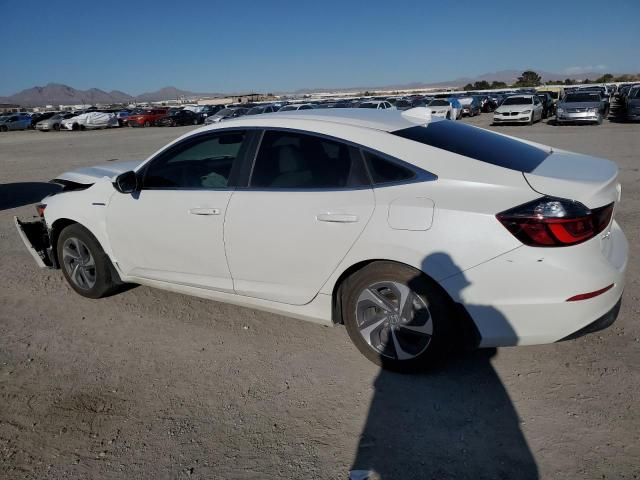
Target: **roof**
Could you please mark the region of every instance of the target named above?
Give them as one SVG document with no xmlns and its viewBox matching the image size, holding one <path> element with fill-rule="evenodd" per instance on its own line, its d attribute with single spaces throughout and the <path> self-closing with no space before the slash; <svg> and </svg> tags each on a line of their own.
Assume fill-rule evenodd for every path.
<svg viewBox="0 0 640 480">
<path fill-rule="evenodd" d="M 394 110 L 380 110 L 353 108 L 343 109 L 322 109 L 289 111 L 257 115 L 249 117 L 242 117 L 225 123 L 243 124 L 247 123 L 258 125 L 264 120 L 265 125 L 272 125 L 274 120 L 302 120 L 326 122 L 390 132 L 426 123 L 429 119 L 412 117 L 405 112 Z"/>
</svg>

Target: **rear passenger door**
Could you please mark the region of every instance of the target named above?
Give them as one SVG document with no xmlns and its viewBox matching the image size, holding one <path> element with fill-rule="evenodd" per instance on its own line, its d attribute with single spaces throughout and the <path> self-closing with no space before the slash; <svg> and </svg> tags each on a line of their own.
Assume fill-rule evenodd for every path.
<svg viewBox="0 0 640 480">
<path fill-rule="evenodd" d="M 362 157 L 357 149 L 333 139 L 288 130 L 267 130 L 263 135 L 252 169 L 247 187 L 236 189 L 229 203 L 225 225 L 225 248 L 236 293 L 253 297 L 301 306 L 311 301 L 353 245 L 369 220 L 374 208 L 374 198 L 364 166 Z"/>
</svg>

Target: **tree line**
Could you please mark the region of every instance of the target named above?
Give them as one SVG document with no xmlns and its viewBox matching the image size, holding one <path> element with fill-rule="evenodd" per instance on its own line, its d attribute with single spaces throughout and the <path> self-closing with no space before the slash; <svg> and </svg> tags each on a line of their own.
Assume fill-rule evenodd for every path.
<svg viewBox="0 0 640 480">
<path fill-rule="evenodd" d="M 631 82 L 640 80 L 640 74 L 626 74 L 617 76 L 607 73 L 596 79 L 592 80 L 589 79 L 579 80 L 568 78 L 564 80 L 548 81 L 544 83 L 548 85 L 567 85 L 597 83 L 626 82 Z M 528 70 L 520 75 L 516 82 L 511 85 L 511 87 L 536 87 L 542 85 L 543 81 L 542 77 L 534 71 Z M 463 87 L 465 91 L 474 90 L 478 90 L 501 89 L 509 87 L 505 82 L 494 81 L 490 83 L 485 80 L 478 81 L 473 84 L 469 83 Z"/>
</svg>

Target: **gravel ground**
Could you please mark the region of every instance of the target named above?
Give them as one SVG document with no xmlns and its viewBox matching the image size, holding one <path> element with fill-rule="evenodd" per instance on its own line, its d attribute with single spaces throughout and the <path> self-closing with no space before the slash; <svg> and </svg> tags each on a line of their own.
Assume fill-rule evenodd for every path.
<svg viewBox="0 0 640 480">
<path fill-rule="evenodd" d="M 599 126 L 551 126 L 545 122 L 530 126 L 500 126 L 496 130 L 562 148 L 605 157 L 619 163 L 624 198 L 616 216 L 630 240 L 631 254 L 627 287 L 619 320 L 605 331 L 562 344 L 478 351 L 452 360 L 442 370 L 426 375 L 402 376 L 381 371 L 356 352 L 342 327 L 327 328 L 261 312 L 141 287 L 96 302 L 79 297 L 65 283 L 60 272 L 38 270 L 13 228 L 12 215 L 31 216 L 35 204 L 50 188 L 44 183 L 62 171 L 115 159 L 136 159 L 145 157 L 189 128 L 112 130 L 88 132 L 11 132 L 0 135 L 0 430 L 0 478 L 61 478 L 346 479 L 351 468 L 375 468 L 383 479 L 569 479 L 640 479 L 640 326 L 640 265 L 637 260 L 640 249 L 640 125 L 609 123 Z M 464 121 L 488 127 L 490 114 Z"/>
</svg>

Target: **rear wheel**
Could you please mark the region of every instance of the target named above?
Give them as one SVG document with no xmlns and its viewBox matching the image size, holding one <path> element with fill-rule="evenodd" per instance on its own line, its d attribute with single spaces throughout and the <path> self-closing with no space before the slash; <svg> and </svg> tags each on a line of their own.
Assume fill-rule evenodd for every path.
<svg viewBox="0 0 640 480">
<path fill-rule="evenodd" d="M 151 125 L 149 121 L 145 121 L 144 123 L 144 127 L 150 127 L 150 125 Z"/>
<path fill-rule="evenodd" d="M 8 131 L 8 127 L 3 125 L 4 126 L 0 126 L 0 131 L 2 132 L 6 132 Z"/>
<path fill-rule="evenodd" d="M 439 286 L 419 271 L 404 265 L 388 262 L 375 262 L 360 270 L 347 280 L 341 289 L 344 324 L 351 339 L 362 354 L 374 363 L 390 370 L 405 372 L 432 366 L 445 350 L 449 343 L 449 317 L 452 312 L 451 303 Z"/>
<path fill-rule="evenodd" d="M 85 228 L 78 224 L 73 224 L 64 228 L 60 234 L 57 243 L 57 257 L 66 280 L 77 293 L 88 298 L 101 298 L 113 292 L 119 284 L 118 280 L 110 261 L 93 235 Z"/>
</svg>

